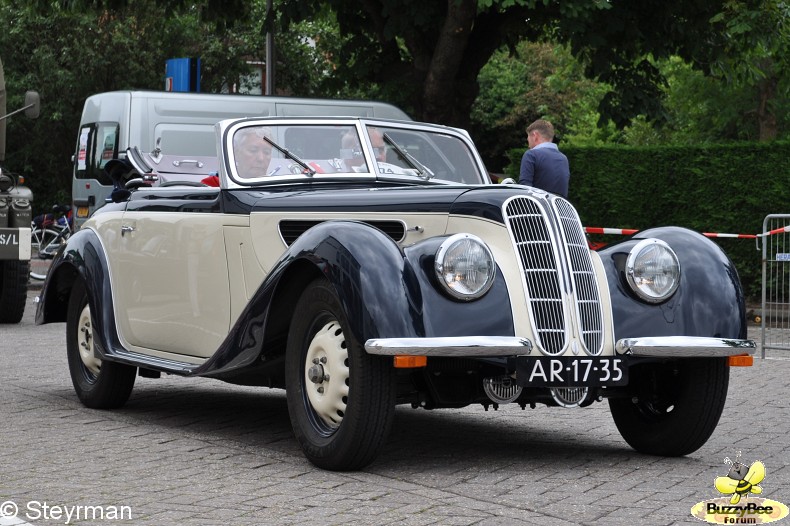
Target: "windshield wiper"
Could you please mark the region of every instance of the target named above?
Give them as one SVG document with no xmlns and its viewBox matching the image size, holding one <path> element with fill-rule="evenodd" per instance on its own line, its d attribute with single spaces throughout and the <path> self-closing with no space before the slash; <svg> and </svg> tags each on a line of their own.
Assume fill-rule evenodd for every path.
<svg viewBox="0 0 790 526">
<path fill-rule="evenodd" d="M 417 172 L 418 176 L 426 180 L 429 180 L 435 176 L 434 172 L 415 158 L 407 151 L 399 146 L 387 133 L 383 133 L 383 138 L 387 143 L 391 145 L 396 152 L 411 168 Z"/>
<path fill-rule="evenodd" d="M 298 164 L 304 169 L 304 173 L 310 177 L 314 176 L 317 171 L 308 165 L 300 158 L 268 137 L 264 136 L 263 139 L 283 154 L 287 158 L 292 160 Z"/>
</svg>

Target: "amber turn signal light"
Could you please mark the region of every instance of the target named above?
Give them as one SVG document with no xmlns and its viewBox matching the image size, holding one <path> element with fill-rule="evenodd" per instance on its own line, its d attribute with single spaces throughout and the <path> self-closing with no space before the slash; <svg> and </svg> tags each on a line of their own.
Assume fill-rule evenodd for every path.
<svg viewBox="0 0 790 526">
<path fill-rule="evenodd" d="M 728 356 L 728 366 L 753 366 L 753 356 L 749 355 L 738 355 L 736 356 Z"/>
<path fill-rule="evenodd" d="M 394 368 L 414 368 L 425 367 L 427 364 L 427 356 L 396 355 L 394 358 Z"/>
</svg>

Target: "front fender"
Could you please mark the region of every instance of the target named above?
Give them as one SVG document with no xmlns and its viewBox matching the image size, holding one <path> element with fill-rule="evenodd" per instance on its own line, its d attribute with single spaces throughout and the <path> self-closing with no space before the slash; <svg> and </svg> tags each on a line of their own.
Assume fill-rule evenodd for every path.
<svg viewBox="0 0 790 526">
<path fill-rule="evenodd" d="M 723 251 L 713 242 L 701 234 L 680 227 L 661 227 L 640 232 L 637 236 L 598 251 L 605 267 L 612 300 L 612 312 L 616 339 L 656 336 L 692 336 L 745 339 L 747 334 L 745 299 L 739 278 L 734 265 Z M 655 238 L 665 241 L 677 254 L 681 269 L 681 280 L 677 292 L 664 303 L 653 305 L 637 299 L 625 280 L 625 264 L 630 250 L 640 239 Z"/>
<path fill-rule="evenodd" d="M 505 282 L 500 273 L 488 294 L 475 302 L 463 303 L 450 299 L 437 290 L 430 277 L 435 252 L 444 237 L 427 240 L 403 250 L 383 232 L 364 223 L 351 221 L 326 221 L 313 227 L 300 236 L 281 257 L 247 305 L 218 352 L 194 373 L 204 375 L 216 375 L 249 366 L 263 353 L 266 362 L 285 351 L 283 343 L 291 318 L 295 315 L 293 308 L 304 286 L 317 276 L 322 275 L 332 284 L 350 323 L 349 330 L 360 343 L 375 338 L 417 338 L 435 336 L 493 335 L 513 335 L 514 331 Z"/>
<path fill-rule="evenodd" d="M 445 236 L 429 239 L 411 246 L 403 250 L 383 232 L 364 223 L 347 221 L 330 221 L 316 226 L 300 237 L 288 251 L 293 259 L 307 259 L 323 273 L 334 287 L 348 316 L 351 331 L 360 342 L 371 338 L 422 337 L 478 335 L 513 335 L 514 331 L 510 312 L 506 285 L 500 271 L 492 289 L 481 299 L 471 302 L 461 302 L 451 299 L 439 290 L 433 276 L 434 255 Z"/>
<path fill-rule="evenodd" d="M 71 288 L 76 279 L 83 279 L 85 285 L 94 325 L 94 333 L 98 339 L 96 347 L 103 360 L 118 350 L 123 350 L 116 330 L 111 286 L 108 263 L 103 246 L 96 232 L 88 228 L 83 228 L 70 237 L 54 258 L 51 265 L 38 300 L 36 315 L 36 324 L 66 321 Z"/>
</svg>

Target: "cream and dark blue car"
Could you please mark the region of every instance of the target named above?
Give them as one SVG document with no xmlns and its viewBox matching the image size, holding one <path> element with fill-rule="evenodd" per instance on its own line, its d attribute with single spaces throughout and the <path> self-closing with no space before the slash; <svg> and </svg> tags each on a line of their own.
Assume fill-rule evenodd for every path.
<svg viewBox="0 0 790 526">
<path fill-rule="evenodd" d="M 129 399 L 136 376 L 157 377 L 162 373 L 210 377 L 233 383 L 285 389 L 294 433 L 308 460 L 331 471 L 358 469 L 373 461 L 385 443 L 397 404 L 428 409 L 511 403 L 575 408 L 606 400 L 623 439 L 641 453 L 672 456 L 689 454 L 704 444 L 717 425 L 726 400 L 730 365 L 750 361 L 755 345 L 746 338 L 744 298 L 736 270 L 724 252 L 702 235 L 676 227 L 654 228 L 598 251 L 590 250 L 578 213 L 568 200 L 529 187 L 492 183 L 468 134 L 453 128 L 418 123 L 357 118 L 265 118 L 223 121 L 217 125 L 218 159 L 196 159 L 130 149 L 122 166 L 115 166 L 113 202 L 103 207 L 68 241 L 54 260 L 38 304 L 37 323 L 66 322 L 68 363 L 76 394 L 88 408 L 118 408 Z"/>
</svg>

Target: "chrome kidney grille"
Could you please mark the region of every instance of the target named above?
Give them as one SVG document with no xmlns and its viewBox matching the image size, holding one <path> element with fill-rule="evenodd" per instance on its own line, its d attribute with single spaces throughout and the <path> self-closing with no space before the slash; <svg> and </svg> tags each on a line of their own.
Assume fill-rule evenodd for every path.
<svg viewBox="0 0 790 526">
<path fill-rule="evenodd" d="M 583 229 L 577 213 L 570 203 L 562 198 L 552 197 L 545 199 L 518 195 L 505 202 L 503 210 L 507 226 L 520 261 L 528 308 L 537 336 L 536 346 L 548 355 L 557 355 L 563 352 L 568 343 L 571 323 L 577 323 L 587 353 L 593 355 L 601 354 L 603 341 L 603 319 L 599 292 L 589 251 Z M 567 305 L 575 305 L 573 312 L 567 312 Z M 573 301 L 566 302 L 567 297 Z"/>
</svg>

